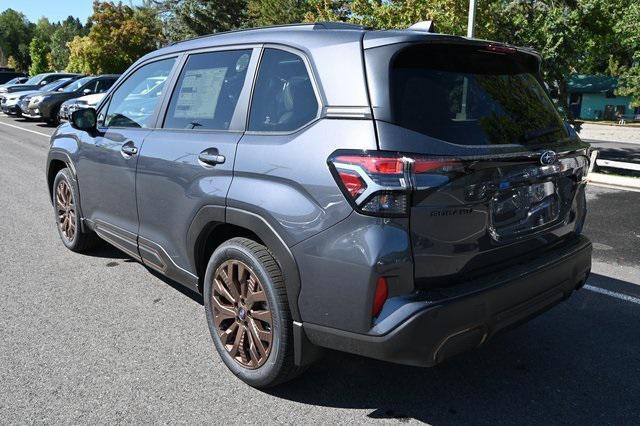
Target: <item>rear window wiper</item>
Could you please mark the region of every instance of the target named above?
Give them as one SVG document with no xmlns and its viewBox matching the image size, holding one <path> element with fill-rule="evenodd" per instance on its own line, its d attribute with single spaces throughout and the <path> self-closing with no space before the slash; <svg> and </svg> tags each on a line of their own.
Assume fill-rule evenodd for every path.
<svg viewBox="0 0 640 426">
<path fill-rule="evenodd" d="M 523 140 L 528 141 L 542 137 L 551 134 L 560 130 L 562 130 L 562 128 L 557 126 L 554 126 L 545 128 L 541 129 L 538 129 L 533 131 L 527 132 L 523 135 Z"/>
</svg>

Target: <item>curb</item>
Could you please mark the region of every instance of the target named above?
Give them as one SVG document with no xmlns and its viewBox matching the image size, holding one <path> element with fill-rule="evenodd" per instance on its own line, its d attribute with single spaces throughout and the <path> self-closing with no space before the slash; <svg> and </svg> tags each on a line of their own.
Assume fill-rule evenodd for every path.
<svg viewBox="0 0 640 426">
<path fill-rule="evenodd" d="M 626 190 L 637 192 L 640 192 L 640 178 L 612 175 L 592 172 L 587 175 L 588 183 L 594 185 Z"/>
</svg>

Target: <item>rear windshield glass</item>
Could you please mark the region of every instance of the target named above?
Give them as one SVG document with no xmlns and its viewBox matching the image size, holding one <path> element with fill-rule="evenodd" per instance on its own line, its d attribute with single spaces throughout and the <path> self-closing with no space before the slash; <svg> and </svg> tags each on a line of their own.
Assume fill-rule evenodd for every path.
<svg viewBox="0 0 640 426">
<path fill-rule="evenodd" d="M 461 145 L 484 145 L 507 144 L 536 145 L 556 142 L 569 136 L 561 118 L 531 68 L 531 60 L 513 52 L 497 52 L 484 48 L 466 46 L 436 45 L 423 45 L 406 48 L 396 55 L 392 62 L 390 76 L 392 115 L 395 124 L 434 138 Z"/>
</svg>

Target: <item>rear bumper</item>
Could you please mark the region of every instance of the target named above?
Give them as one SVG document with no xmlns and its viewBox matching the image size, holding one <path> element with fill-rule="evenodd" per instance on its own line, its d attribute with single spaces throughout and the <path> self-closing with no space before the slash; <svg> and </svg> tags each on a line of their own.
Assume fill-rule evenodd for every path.
<svg viewBox="0 0 640 426">
<path fill-rule="evenodd" d="M 591 243 L 586 237 L 578 237 L 569 243 L 548 252 L 543 256 L 525 264 L 515 266 L 490 276 L 447 289 L 426 291 L 394 301 L 396 308 L 372 329 L 372 334 L 364 335 L 307 323 L 303 324 L 304 331 L 310 342 L 316 345 L 387 361 L 416 366 L 433 366 L 452 356 L 479 346 L 501 330 L 521 323 L 548 309 L 566 298 L 586 281 L 591 267 Z"/>
</svg>

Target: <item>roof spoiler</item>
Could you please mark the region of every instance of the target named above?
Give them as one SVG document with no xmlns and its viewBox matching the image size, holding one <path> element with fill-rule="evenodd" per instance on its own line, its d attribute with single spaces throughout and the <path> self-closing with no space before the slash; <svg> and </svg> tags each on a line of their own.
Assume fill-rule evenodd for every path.
<svg viewBox="0 0 640 426">
<path fill-rule="evenodd" d="M 435 26 L 432 20 L 428 20 L 426 21 L 421 21 L 414 24 L 407 28 L 409 29 L 407 30 L 420 31 L 431 33 L 436 33 Z"/>
</svg>

